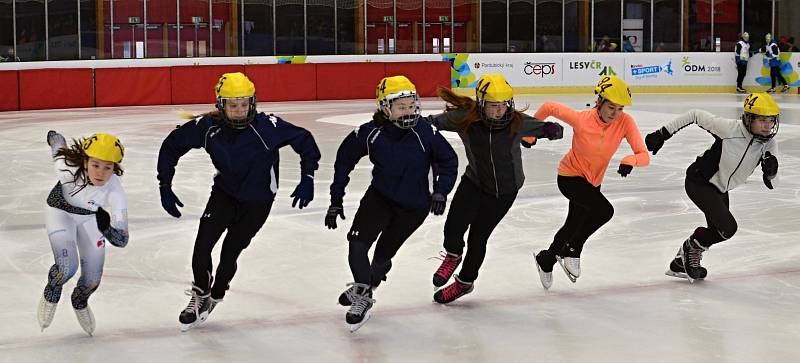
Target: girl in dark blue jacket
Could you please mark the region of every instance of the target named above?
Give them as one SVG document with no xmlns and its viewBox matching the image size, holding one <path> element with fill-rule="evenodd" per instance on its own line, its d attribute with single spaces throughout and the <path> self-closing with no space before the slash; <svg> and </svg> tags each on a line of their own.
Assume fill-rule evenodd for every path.
<svg viewBox="0 0 800 363">
<path fill-rule="evenodd" d="M 227 73 L 222 76 L 215 87 L 218 110 L 198 117 L 172 131 L 162 143 L 158 158 L 158 174 L 162 207 L 175 218 L 182 216 L 176 206 L 184 206 L 172 191 L 171 185 L 178 160 L 192 148 L 204 148 L 217 171 L 210 196 L 201 218 L 193 253 L 192 264 L 194 279 L 192 289 L 186 292 L 192 296 L 189 303 L 178 318 L 186 330 L 204 321 L 218 302 L 222 300 L 236 271 L 238 257 L 265 222 L 278 189 L 279 149 L 288 145 L 300 155 L 301 181 L 292 194 L 294 206 L 305 207 L 313 198 L 314 191 L 313 180 L 320 156 L 320 152 L 310 132 L 274 116 L 256 112 L 255 86 L 243 73 Z M 216 274 L 212 275 L 212 248 L 227 229 Z"/>
<path fill-rule="evenodd" d="M 330 229 L 337 229 L 337 217 L 344 219 L 343 200 L 350 173 L 363 156 L 368 155 L 373 165 L 371 183 L 361 200 L 348 236 L 349 246 L 349 264 L 354 280 L 339 298 L 339 304 L 350 306 L 345 319 L 353 332 L 369 319 L 369 311 L 373 305 L 372 290 L 384 279 L 391 266 L 391 260 L 400 247 L 423 222 L 429 211 L 435 215 L 443 215 L 447 196 L 454 186 L 457 172 L 457 156 L 452 148 L 435 127 L 427 122 L 420 122 L 420 105 L 415 86 L 404 76 L 385 77 L 378 85 L 377 92 L 378 110 L 371 121 L 362 125 L 348 135 L 339 147 L 336 158 L 334 180 L 330 187 L 331 201 L 324 223 Z M 433 193 L 430 192 L 428 174 L 434 168 Z M 369 259 L 368 251 L 377 239 L 372 263 Z"/>
</svg>

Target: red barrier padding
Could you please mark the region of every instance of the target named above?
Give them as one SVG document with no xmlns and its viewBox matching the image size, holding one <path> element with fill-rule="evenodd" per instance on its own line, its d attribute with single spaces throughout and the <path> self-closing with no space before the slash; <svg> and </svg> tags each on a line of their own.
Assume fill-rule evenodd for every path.
<svg viewBox="0 0 800 363">
<path fill-rule="evenodd" d="M 258 101 L 290 101 L 313 100 L 317 100 L 316 73 L 316 64 L 271 64 L 267 65 L 245 65 L 245 73 L 255 84 Z"/>
<path fill-rule="evenodd" d="M 436 97 L 436 90 L 437 86 L 442 86 L 449 89 L 451 80 L 450 62 L 437 61 L 435 62 L 389 62 L 385 63 L 385 76 L 405 75 L 415 86 L 420 97 Z"/>
<path fill-rule="evenodd" d="M 15 71 L 0 71 L 0 83 L 4 89 L 9 92 L 3 92 L 3 97 L 0 97 L 0 111 L 15 111 L 19 110 L 19 90 L 18 71 L 14 70 Z"/>
<path fill-rule="evenodd" d="M 171 104 L 171 98 L 170 67 L 137 67 L 135 68 L 99 68 L 95 70 L 95 80 L 96 98 L 95 102 L 97 107 L 121 106 L 157 105 Z"/>
<path fill-rule="evenodd" d="M 345 63 L 317 64 L 317 99 L 323 100 L 330 99 L 374 99 L 376 86 L 385 75 L 385 63 L 369 62 L 363 62 L 361 63 Z"/>
<path fill-rule="evenodd" d="M 234 72 L 244 72 L 244 65 L 206 65 L 204 66 L 175 66 L 171 67 L 171 84 L 172 104 L 195 104 L 204 103 L 211 104 L 215 103 L 215 96 L 214 87 L 222 74 Z"/>
<path fill-rule="evenodd" d="M 35 69 L 19 71 L 19 98 L 21 110 L 71 108 L 90 107 L 94 106 L 92 69 L 75 69 L 60 68 L 56 69 Z"/>
</svg>

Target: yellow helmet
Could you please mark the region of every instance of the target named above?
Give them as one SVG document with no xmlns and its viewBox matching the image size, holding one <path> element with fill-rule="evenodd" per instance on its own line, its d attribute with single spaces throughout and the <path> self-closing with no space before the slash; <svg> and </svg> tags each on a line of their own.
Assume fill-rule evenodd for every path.
<svg viewBox="0 0 800 363">
<path fill-rule="evenodd" d="M 745 100 L 743 106 L 744 112 L 762 116 L 776 116 L 780 114 L 780 110 L 778 105 L 770 95 L 762 92 L 750 94 Z"/>
<path fill-rule="evenodd" d="M 604 99 L 622 106 L 628 106 L 632 105 L 631 91 L 625 81 L 615 76 L 609 75 L 605 76 L 601 77 L 595 88 L 595 94 Z"/>
<path fill-rule="evenodd" d="M 124 156 L 124 147 L 118 138 L 112 135 L 103 133 L 95 133 L 83 141 L 83 149 L 87 156 L 97 159 L 110 162 L 119 163 L 121 162 Z"/>
<path fill-rule="evenodd" d="M 417 94 L 415 85 L 406 77 L 398 74 L 398 76 L 386 77 L 381 80 L 376 88 L 376 99 L 380 107 L 384 107 L 388 106 L 388 102 L 401 97 L 414 96 Z"/>
<path fill-rule="evenodd" d="M 241 98 L 254 96 L 255 92 L 255 86 L 244 74 L 240 72 L 228 73 L 222 75 L 215 86 L 215 93 L 217 98 Z"/>
<path fill-rule="evenodd" d="M 504 77 L 500 74 L 485 74 L 480 77 L 476 86 L 476 97 L 478 102 L 482 104 L 485 102 L 505 102 L 513 100 L 513 89 Z"/>
<path fill-rule="evenodd" d="M 254 84 L 241 72 L 227 73 L 222 75 L 215 86 L 216 102 L 216 108 L 221 111 L 223 119 L 231 128 L 240 129 L 247 127 L 252 122 L 256 115 L 255 88 Z M 248 99 L 249 105 L 249 111 L 245 117 L 241 119 L 230 119 L 224 109 L 228 99 L 236 99 L 238 98 L 244 98 Z"/>
</svg>

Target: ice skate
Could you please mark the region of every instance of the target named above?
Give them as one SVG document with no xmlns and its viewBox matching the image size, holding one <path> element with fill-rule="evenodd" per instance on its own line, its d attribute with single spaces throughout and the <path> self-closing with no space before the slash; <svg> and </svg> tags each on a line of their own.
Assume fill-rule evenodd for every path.
<svg viewBox="0 0 800 363">
<path fill-rule="evenodd" d="M 462 260 L 462 256 L 449 253 L 442 253 L 441 257 L 442 259 L 442 263 L 435 273 L 434 273 L 432 281 L 434 286 L 434 291 L 447 283 Z"/>
<path fill-rule="evenodd" d="M 180 313 L 179 320 L 182 325 L 181 330 L 183 332 L 187 331 L 204 322 L 208 316 L 209 308 L 213 310 L 213 307 L 208 300 L 210 300 L 210 294 L 205 293 L 196 286 L 193 285 L 192 289 L 184 291 L 187 295 L 191 296 L 190 300 L 186 308 Z"/>
<path fill-rule="evenodd" d="M 556 258 L 559 264 L 562 268 L 571 282 L 575 283 L 578 277 L 580 277 L 581 272 L 580 267 L 580 258 L 568 257 L 563 257 L 556 255 Z"/>
<path fill-rule="evenodd" d="M 57 306 L 57 302 L 55 303 L 49 302 L 43 294 L 40 300 L 37 311 L 38 321 L 42 331 L 48 327 L 49 327 L 52 322 Z"/>
<path fill-rule="evenodd" d="M 773 87 L 768 89 L 767 88 L 766 93 L 773 93 L 775 92 L 775 88 Z"/>
<path fill-rule="evenodd" d="M 354 288 L 355 283 L 349 283 L 345 285 L 348 287 L 345 291 L 341 293 L 338 299 L 339 305 L 344 306 L 351 306 L 353 301 L 355 300 L 354 293 L 355 295 Z M 374 291 L 376 290 L 382 281 L 386 281 L 386 275 L 383 278 L 375 282 L 371 282 L 371 290 Z"/>
<path fill-rule="evenodd" d="M 455 281 L 453 283 L 442 289 L 438 291 L 434 294 L 434 301 L 441 304 L 445 304 L 450 303 L 467 294 L 471 293 L 474 289 L 474 283 L 465 283 L 459 279 L 458 275 L 454 277 Z"/>
<path fill-rule="evenodd" d="M 353 286 L 354 290 L 352 304 L 346 315 L 346 321 L 349 327 L 351 333 L 356 331 L 370 319 L 371 315 L 370 310 L 376 301 L 372 297 L 371 287 L 365 284 L 354 283 Z"/>
<path fill-rule="evenodd" d="M 665 275 L 683 279 L 688 279 L 680 255 L 680 250 L 678 254 L 671 262 L 668 269 L 665 273 Z M 700 267 L 699 273 L 697 279 L 704 279 L 707 275 L 707 271 L 705 267 Z"/>
<path fill-rule="evenodd" d="M 550 272 L 545 272 L 541 266 L 540 260 L 543 251 L 538 254 L 534 254 L 534 258 L 537 269 L 542 285 L 545 290 L 549 290 L 553 283 L 552 268 Z"/>
<path fill-rule="evenodd" d="M 96 326 L 94 316 L 88 304 L 86 304 L 84 308 L 80 309 L 74 309 L 77 319 L 80 325 L 85 332 L 90 336 L 92 336 Z"/>
<path fill-rule="evenodd" d="M 736 89 L 737 94 L 738 93 L 745 93 L 747 92 L 744 88 L 738 87 Z"/>
<path fill-rule="evenodd" d="M 705 278 L 707 272 L 700 264 L 702 257 L 702 253 L 708 249 L 700 245 L 696 240 L 690 237 L 682 244 L 680 251 L 681 262 L 685 270 L 687 280 L 691 283 L 698 279 Z"/>
<path fill-rule="evenodd" d="M 781 92 L 785 92 L 789 90 L 790 88 L 790 86 L 786 84 L 785 84 L 781 90 Z"/>
</svg>

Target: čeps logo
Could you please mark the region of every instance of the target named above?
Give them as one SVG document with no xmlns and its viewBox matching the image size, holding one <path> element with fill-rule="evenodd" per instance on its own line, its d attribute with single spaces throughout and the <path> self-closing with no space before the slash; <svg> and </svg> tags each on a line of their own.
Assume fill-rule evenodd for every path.
<svg viewBox="0 0 800 363">
<path fill-rule="evenodd" d="M 598 75 L 616 75 L 616 73 L 611 66 L 604 66 L 602 62 L 594 60 L 589 61 L 579 61 L 569 62 L 569 70 L 599 70 Z"/>
<path fill-rule="evenodd" d="M 671 65 L 671 60 L 669 60 L 667 64 L 663 65 L 648 65 L 634 64 L 630 65 L 631 71 L 631 75 L 638 79 L 645 78 L 656 77 L 662 72 L 672 76 L 673 72 Z"/>
<path fill-rule="evenodd" d="M 721 75 L 721 66 L 713 62 L 709 64 L 696 64 L 691 62 L 689 56 L 684 56 L 682 59 L 682 67 L 685 74 L 690 75 Z"/>
<path fill-rule="evenodd" d="M 551 62 L 546 63 L 542 63 L 526 62 L 524 66 L 523 71 L 526 75 L 540 76 L 542 78 L 549 75 L 554 75 L 556 72 L 556 68 L 555 63 Z"/>
</svg>

